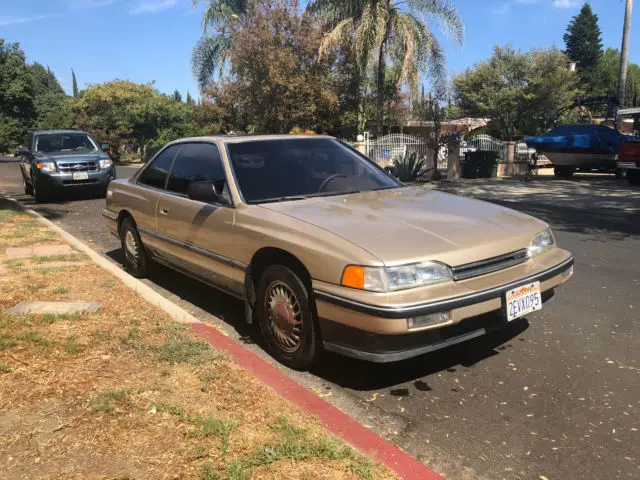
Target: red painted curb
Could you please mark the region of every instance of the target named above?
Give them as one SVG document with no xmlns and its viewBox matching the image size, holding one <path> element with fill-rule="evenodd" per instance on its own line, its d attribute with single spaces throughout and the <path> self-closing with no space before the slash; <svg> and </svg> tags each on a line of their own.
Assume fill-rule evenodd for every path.
<svg viewBox="0 0 640 480">
<path fill-rule="evenodd" d="M 190 324 L 191 328 L 202 338 L 215 348 L 228 353 L 236 363 L 259 379 L 302 410 L 317 417 L 329 431 L 360 451 L 385 465 L 406 480 L 445 480 L 420 462 L 377 435 L 343 412 L 295 382 L 272 365 L 225 336 L 213 327 L 205 324 Z"/>
</svg>

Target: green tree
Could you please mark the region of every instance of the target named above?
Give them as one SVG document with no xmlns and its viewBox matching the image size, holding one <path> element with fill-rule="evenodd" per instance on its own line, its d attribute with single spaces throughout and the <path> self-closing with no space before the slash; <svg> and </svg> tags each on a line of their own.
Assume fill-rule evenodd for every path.
<svg viewBox="0 0 640 480">
<path fill-rule="evenodd" d="M 182 102 L 182 97 L 179 91 L 176 89 L 173 94 L 172 97 L 174 101 L 178 102 Z"/>
<path fill-rule="evenodd" d="M 28 130 L 34 126 L 37 118 L 35 103 L 36 88 L 33 75 L 30 68 L 25 61 L 25 56 L 18 43 L 7 43 L 0 38 L 0 152 L 5 152 L 21 143 L 24 139 Z"/>
<path fill-rule="evenodd" d="M 493 56 L 486 61 L 480 62 L 454 78 L 454 85 L 456 100 L 461 110 L 465 115 L 491 118 L 491 133 L 507 141 L 523 134 L 532 134 L 548 125 L 554 118 L 558 109 L 572 103 L 581 92 L 577 75 L 567 68 L 567 58 L 559 49 L 535 50 L 524 53 L 517 51 L 510 46 L 504 47 L 495 46 Z"/>
<path fill-rule="evenodd" d="M 591 92 L 595 95 L 609 95 L 614 96 L 618 95 L 618 82 L 619 68 L 621 59 L 620 50 L 613 48 L 607 48 L 600 59 L 596 68 L 593 73 L 591 83 Z M 627 80 L 625 86 L 625 107 L 636 107 L 640 106 L 640 66 L 634 63 L 628 64 L 627 75 Z"/>
<path fill-rule="evenodd" d="M 249 10 L 249 0 L 193 0 L 194 5 L 203 2 L 207 3 L 202 22 L 202 30 L 203 36 L 195 46 L 192 55 L 192 70 L 201 90 L 205 90 L 216 73 L 221 77 L 227 64 L 229 54 L 234 44 L 233 33 L 243 27 Z"/>
<path fill-rule="evenodd" d="M 189 91 L 187 91 L 186 102 L 187 104 L 192 105 L 194 104 L 194 101 Z"/>
<path fill-rule="evenodd" d="M 603 52 L 601 33 L 598 23 L 598 15 L 594 14 L 590 4 L 586 2 L 578 15 L 573 17 L 567 28 L 567 32 L 562 36 L 566 46 L 566 53 L 569 59 L 578 63 L 578 71 L 583 84 L 588 85 L 591 74 L 595 68 Z"/>
<path fill-rule="evenodd" d="M 236 101 L 248 117 L 254 131 L 267 133 L 272 132 L 286 133 L 295 127 L 316 130 L 325 130 L 332 125 L 338 112 L 339 103 L 332 73 L 332 63 L 317 60 L 317 52 L 323 32 L 309 13 L 299 13 L 297 0 L 272 0 L 263 2 L 255 7 L 255 13 L 247 18 L 244 28 L 234 34 L 234 44 L 229 56 L 234 81 L 225 86 L 235 94 Z"/>
<path fill-rule="evenodd" d="M 327 18 L 330 28 L 320 49 L 320 54 L 326 53 L 331 47 L 348 42 L 353 42 L 360 71 L 365 72 L 370 64 L 374 64 L 377 72 L 376 93 L 376 110 L 377 130 L 379 135 L 383 133 L 385 79 L 389 54 L 393 51 L 400 61 L 401 68 L 397 81 L 398 89 L 403 84 L 407 83 L 411 89 L 417 89 L 419 72 L 428 71 L 439 82 L 445 81 L 446 73 L 443 49 L 427 23 L 427 19 L 439 21 L 461 44 L 465 30 L 456 9 L 449 0 L 413 0 L 405 3 L 392 0 L 313 0 L 309 7 L 311 11 L 321 13 Z"/>
<path fill-rule="evenodd" d="M 79 92 L 78 85 L 75 73 L 73 69 L 72 68 L 72 73 L 73 97 L 76 98 L 79 96 Z"/>
</svg>

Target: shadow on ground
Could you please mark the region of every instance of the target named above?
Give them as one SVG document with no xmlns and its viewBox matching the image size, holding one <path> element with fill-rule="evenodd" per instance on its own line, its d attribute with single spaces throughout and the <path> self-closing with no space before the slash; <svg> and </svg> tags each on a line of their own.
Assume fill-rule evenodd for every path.
<svg viewBox="0 0 640 480">
<path fill-rule="evenodd" d="M 524 318 L 510 323 L 505 328 L 457 346 L 403 361 L 387 364 L 376 364 L 349 358 L 327 352 L 323 356 L 318 365 L 311 370 L 311 374 L 343 387 L 355 390 L 366 391 L 394 386 L 461 365 L 467 367 L 472 367 L 483 360 L 498 354 L 500 350 L 511 348 L 510 341 L 528 329 L 529 324 Z M 262 342 L 254 327 L 244 322 L 244 309 L 241 301 L 182 274 L 160 265 L 154 265 L 153 272 L 149 275 L 149 280 L 180 298 L 221 319 L 230 327 L 235 330 L 243 343 L 256 343 L 262 346 Z M 121 264 L 123 260 L 122 249 L 109 251 L 106 255 Z"/>
</svg>

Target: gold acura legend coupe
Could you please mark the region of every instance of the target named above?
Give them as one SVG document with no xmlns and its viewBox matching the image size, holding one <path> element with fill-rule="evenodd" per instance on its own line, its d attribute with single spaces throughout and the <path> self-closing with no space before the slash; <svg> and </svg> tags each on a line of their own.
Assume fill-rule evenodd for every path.
<svg viewBox="0 0 640 480">
<path fill-rule="evenodd" d="M 499 206 L 420 187 L 406 187 L 364 156 L 334 138 L 319 136 L 233 136 L 189 138 L 170 143 L 130 179 L 110 182 L 104 213 L 111 231 L 119 237 L 125 254 L 125 268 L 136 277 L 145 276 L 152 262 L 158 262 L 244 300 L 247 322 L 257 323 L 270 353 L 284 364 L 297 369 L 309 368 L 322 349 L 374 362 L 390 362 L 412 357 L 475 338 L 541 308 L 557 287 L 567 281 L 573 273 L 573 255 L 557 247 L 549 225 L 527 215 Z"/>
</svg>

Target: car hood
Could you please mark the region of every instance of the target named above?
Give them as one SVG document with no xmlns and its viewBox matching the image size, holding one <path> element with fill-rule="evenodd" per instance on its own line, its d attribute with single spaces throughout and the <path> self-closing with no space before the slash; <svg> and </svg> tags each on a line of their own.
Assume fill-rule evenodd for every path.
<svg viewBox="0 0 640 480">
<path fill-rule="evenodd" d="M 107 154 L 98 150 L 97 152 L 39 152 L 35 155 L 37 159 L 43 161 L 53 161 L 57 163 L 82 162 L 91 161 L 96 161 L 110 158 Z"/>
<path fill-rule="evenodd" d="M 328 231 L 361 247 L 378 258 L 385 264 L 390 265 L 430 260 L 436 260 L 455 266 L 506 254 L 529 246 L 534 235 L 548 227 L 545 223 L 525 214 L 493 204 L 453 195 L 422 187 L 406 187 L 395 189 L 267 204 L 262 207 L 297 219 Z"/>
</svg>

